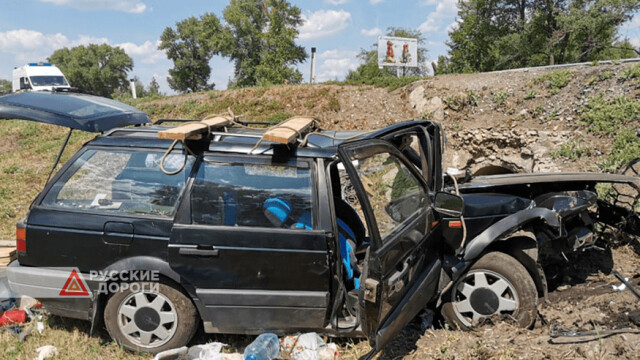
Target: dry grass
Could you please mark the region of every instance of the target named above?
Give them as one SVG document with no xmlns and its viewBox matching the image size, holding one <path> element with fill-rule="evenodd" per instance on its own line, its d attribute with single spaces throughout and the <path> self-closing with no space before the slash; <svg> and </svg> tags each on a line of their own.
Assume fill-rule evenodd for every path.
<svg viewBox="0 0 640 360">
<path fill-rule="evenodd" d="M 0 359 L 34 359 L 37 348 L 46 345 L 54 345 L 60 354 L 54 358 L 61 359 L 115 359 L 138 360 L 151 358 L 148 354 L 136 354 L 126 351 L 107 337 L 106 333 L 99 336 L 89 337 L 88 334 L 90 326 L 89 322 L 62 318 L 53 316 L 44 318 L 45 328 L 43 335 L 34 330 L 22 343 L 8 331 L 4 331 L 0 337 Z"/>
<path fill-rule="evenodd" d="M 3 141 L 0 145 L 0 239 L 13 239 L 15 235 L 15 223 L 24 217 L 30 204 L 41 190 L 67 133 L 67 128 L 25 121 L 13 120 L 0 121 L 0 137 Z M 95 135 L 85 132 L 75 131 L 62 158 L 62 162 L 66 161 L 71 156 L 80 148 L 82 144 Z"/>
</svg>

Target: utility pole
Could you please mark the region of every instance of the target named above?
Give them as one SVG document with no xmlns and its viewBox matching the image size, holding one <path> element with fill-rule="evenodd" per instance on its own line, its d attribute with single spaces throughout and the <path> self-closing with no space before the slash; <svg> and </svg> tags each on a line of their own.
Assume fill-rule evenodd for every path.
<svg viewBox="0 0 640 360">
<path fill-rule="evenodd" d="M 132 95 L 132 98 L 135 99 L 137 98 L 135 82 L 135 79 L 131 79 L 129 80 L 130 84 L 130 87 Z"/>
<path fill-rule="evenodd" d="M 315 82 L 315 67 L 316 53 L 316 49 L 317 48 L 313 47 L 311 49 L 311 60 L 310 79 L 310 84 L 316 83 Z"/>
</svg>

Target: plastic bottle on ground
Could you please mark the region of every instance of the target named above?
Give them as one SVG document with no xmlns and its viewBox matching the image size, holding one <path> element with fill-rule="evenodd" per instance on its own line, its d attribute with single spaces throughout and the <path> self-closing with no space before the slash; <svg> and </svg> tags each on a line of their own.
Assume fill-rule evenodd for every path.
<svg viewBox="0 0 640 360">
<path fill-rule="evenodd" d="M 260 335 L 245 349 L 244 354 L 244 360 L 271 360 L 276 359 L 279 354 L 279 343 L 277 335 L 270 333 L 265 333 Z"/>
</svg>

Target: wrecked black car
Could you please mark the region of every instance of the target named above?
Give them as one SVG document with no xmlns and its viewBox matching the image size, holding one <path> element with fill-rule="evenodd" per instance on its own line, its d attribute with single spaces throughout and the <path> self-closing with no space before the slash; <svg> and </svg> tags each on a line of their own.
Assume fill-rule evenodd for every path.
<svg viewBox="0 0 640 360">
<path fill-rule="evenodd" d="M 459 179 L 442 172 L 444 138 L 440 125 L 427 121 L 407 121 L 367 133 L 319 130 L 315 119 L 295 117 L 268 129 L 229 114 L 167 127 L 162 120 L 148 126 L 135 109 L 113 105 L 103 111 L 92 97 L 51 93 L 46 100 L 0 96 L 0 117 L 52 122 L 69 128 L 105 131 L 80 149 L 49 182 L 33 202 L 27 217 L 17 225 L 18 259 L 6 270 L 12 290 L 41 299 L 49 313 L 92 321 L 92 330 L 104 324 L 112 337 L 128 349 L 155 353 L 187 344 L 201 324 L 207 333 L 257 334 L 268 330 L 281 334 L 302 331 L 368 338 L 375 354 L 424 308 L 438 309 L 451 325 L 469 329 L 483 319 L 497 315 L 513 317 L 523 328 L 534 325 L 537 305 L 548 289 L 544 267 L 566 253 L 594 245 L 597 221 L 615 224 L 635 216 L 634 210 L 599 200 L 594 190 L 597 183 L 617 183 L 637 187 L 635 177 L 595 174 L 511 175 Z M 64 109 L 46 109 L 47 104 L 66 104 L 69 99 L 89 101 Z M 101 121 L 100 114 L 110 116 L 109 123 Z M 59 120 L 47 116 L 56 112 Z"/>
</svg>

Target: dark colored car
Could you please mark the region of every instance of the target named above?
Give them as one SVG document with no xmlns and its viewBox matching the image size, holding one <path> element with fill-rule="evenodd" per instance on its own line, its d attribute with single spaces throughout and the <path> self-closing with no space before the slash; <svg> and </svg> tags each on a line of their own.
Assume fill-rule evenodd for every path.
<svg viewBox="0 0 640 360">
<path fill-rule="evenodd" d="M 451 324 L 467 329 L 486 316 L 509 315 L 526 327 L 534 324 L 538 299 L 547 293 L 542 261 L 558 251 L 572 250 L 593 244 L 593 208 L 597 203 L 593 188 L 597 182 L 631 182 L 630 177 L 585 174 L 580 182 L 538 192 L 527 190 L 545 183 L 562 184 L 559 179 L 515 180 L 475 179 L 459 185 L 442 171 L 443 134 L 437 122 L 408 121 L 372 132 L 313 131 L 292 147 L 264 140 L 265 131 L 235 120 L 237 126 L 210 130 L 181 143 L 158 138 L 158 133 L 172 129 L 166 126 L 115 127 L 85 144 L 50 181 L 32 204 L 24 221 L 18 224 L 18 259 L 6 270 L 13 291 L 39 298 L 52 314 L 92 321 L 92 329 L 104 322 L 111 336 L 128 349 L 156 352 L 184 345 L 190 340 L 200 323 L 208 333 L 258 334 L 267 330 L 281 334 L 299 331 L 315 331 L 337 336 L 367 336 L 375 354 L 424 308 L 439 309 Z M 16 106 L 11 97 L 0 98 L 0 116 L 35 120 L 28 99 Z M 110 120 L 119 126 L 144 122 L 128 108 L 122 108 L 123 119 L 112 113 Z M 58 105 L 66 102 L 70 94 L 50 94 Z M 100 119 L 88 116 L 74 128 L 85 126 L 88 118 L 100 125 Z M 69 268 L 83 276 L 72 277 Z"/>
</svg>

